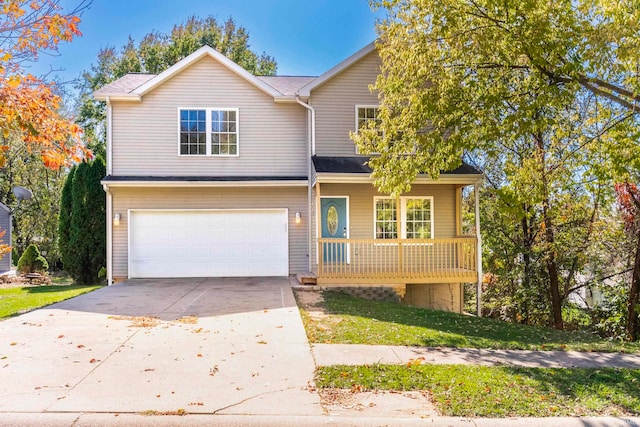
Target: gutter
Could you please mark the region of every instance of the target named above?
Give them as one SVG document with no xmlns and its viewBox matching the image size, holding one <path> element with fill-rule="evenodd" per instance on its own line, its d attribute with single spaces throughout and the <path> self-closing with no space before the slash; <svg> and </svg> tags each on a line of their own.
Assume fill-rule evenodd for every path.
<svg viewBox="0 0 640 427">
<path fill-rule="evenodd" d="M 307 159 L 308 167 L 307 171 L 308 175 L 307 210 L 307 234 L 308 246 L 307 250 L 308 264 L 308 271 L 312 272 L 312 260 L 311 256 L 312 250 L 311 213 L 312 187 L 311 177 L 312 175 L 312 163 L 311 159 L 314 154 L 315 156 L 315 109 L 310 105 L 300 100 L 299 96 L 296 94 L 296 102 L 307 109 L 311 117 L 311 134 L 309 140 Z"/>
</svg>

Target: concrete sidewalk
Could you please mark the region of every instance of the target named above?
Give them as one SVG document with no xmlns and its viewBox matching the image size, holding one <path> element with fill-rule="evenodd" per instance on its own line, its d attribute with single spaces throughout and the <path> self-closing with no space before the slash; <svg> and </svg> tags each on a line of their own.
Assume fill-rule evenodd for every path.
<svg viewBox="0 0 640 427">
<path fill-rule="evenodd" d="M 391 346 L 351 344 L 312 344 L 312 351 L 317 366 L 347 365 L 396 364 L 404 364 L 410 361 L 418 359 L 425 364 L 460 364 L 494 366 L 508 366 L 562 368 L 596 368 L 607 367 L 640 369 L 640 355 L 636 354 L 594 352 L 557 351 L 496 350 Z"/>
</svg>

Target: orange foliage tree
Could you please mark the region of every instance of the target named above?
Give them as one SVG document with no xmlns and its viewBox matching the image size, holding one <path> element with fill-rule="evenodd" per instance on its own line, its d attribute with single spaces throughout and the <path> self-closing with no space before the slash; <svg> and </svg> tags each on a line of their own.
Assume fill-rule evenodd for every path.
<svg viewBox="0 0 640 427">
<path fill-rule="evenodd" d="M 0 0 L 0 166 L 4 164 L 5 154 L 11 141 L 21 141 L 30 152 L 39 153 L 46 167 L 53 169 L 78 161 L 90 154 L 83 144 L 81 137 L 81 129 L 70 119 L 62 116 L 59 111 L 61 100 L 53 83 L 48 83 L 23 71 L 22 63 L 37 60 L 39 53 L 55 51 L 60 42 L 68 42 L 81 34 L 77 27 L 81 19 L 76 15 L 90 4 L 84 0 L 72 11 L 64 12 L 59 4 L 61 0 Z"/>
</svg>

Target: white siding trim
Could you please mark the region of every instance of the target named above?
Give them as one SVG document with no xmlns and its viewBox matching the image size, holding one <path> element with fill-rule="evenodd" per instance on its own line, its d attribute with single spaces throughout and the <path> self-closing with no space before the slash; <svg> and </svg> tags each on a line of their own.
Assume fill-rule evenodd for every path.
<svg viewBox="0 0 640 427">
<path fill-rule="evenodd" d="M 330 173 L 317 173 L 316 178 L 316 182 L 325 183 L 374 183 L 375 179 L 370 174 Z M 441 174 L 438 179 L 434 180 L 428 177 L 417 177 L 411 184 L 455 184 L 474 185 L 478 180 L 480 175 L 472 174 L 453 174 L 451 175 Z"/>
<path fill-rule="evenodd" d="M 106 188 L 115 187 L 156 187 L 160 188 L 167 187 L 304 187 L 308 185 L 308 180 L 299 180 L 294 181 L 288 180 L 279 180 L 276 179 L 267 181 L 146 181 L 142 180 L 138 181 L 106 182 L 101 182 Z"/>
</svg>

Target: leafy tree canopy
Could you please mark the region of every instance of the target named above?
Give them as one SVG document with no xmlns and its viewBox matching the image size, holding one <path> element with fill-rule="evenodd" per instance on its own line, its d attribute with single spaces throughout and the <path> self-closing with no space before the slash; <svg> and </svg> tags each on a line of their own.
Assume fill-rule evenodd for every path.
<svg viewBox="0 0 640 427">
<path fill-rule="evenodd" d="M 552 2 L 532 0 L 373 0 L 373 6 L 388 9 L 388 17 L 379 24 L 379 40 L 377 46 L 382 59 L 382 72 L 373 87 L 381 96 L 382 138 L 374 128 L 352 136 L 363 152 L 380 152 L 380 157 L 371 161 L 379 187 L 388 192 L 406 191 L 418 171 L 437 177 L 439 172 L 459 165 L 465 150 L 480 148 L 497 151 L 495 141 L 543 132 L 547 127 L 545 109 L 573 111 L 577 118 L 582 112 L 571 109 L 577 98 L 594 97 L 597 101 L 586 117 L 578 117 L 584 123 L 583 134 L 575 143 L 577 148 L 596 139 L 609 162 L 601 163 L 614 167 L 613 172 L 621 175 L 640 168 L 640 159 L 635 148 L 638 135 L 638 112 L 640 108 L 640 1 L 582 0 L 563 0 Z M 610 173 L 611 169 L 594 166 L 594 173 Z"/>
</svg>

